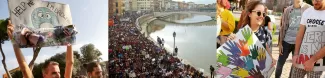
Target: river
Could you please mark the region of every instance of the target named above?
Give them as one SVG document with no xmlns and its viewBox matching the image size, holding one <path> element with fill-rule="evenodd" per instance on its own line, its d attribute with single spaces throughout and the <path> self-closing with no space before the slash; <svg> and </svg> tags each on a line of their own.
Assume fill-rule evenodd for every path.
<svg viewBox="0 0 325 78">
<path fill-rule="evenodd" d="M 216 54 L 215 50 L 216 44 L 216 27 L 215 25 L 211 25 L 207 26 L 208 25 L 196 26 L 191 26 L 179 24 L 178 25 L 172 24 L 160 24 L 162 23 L 157 24 L 154 20 L 153 22 L 149 23 L 148 30 L 149 33 L 151 38 L 152 38 L 156 41 L 157 40 L 157 36 L 164 39 L 165 41 L 165 45 L 164 47 L 169 51 L 173 51 L 174 39 L 172 34 L 175 30 L 176 33 L 175 44 L 178 48 L 178 57 L 180 57 L 186 63 L 188 63 L 192 65 L 197 68 L 202 68 L 206 74 L 210 75 L 210 68 L 209 70 L 210 65 L 215 65 L 216 63 Z M 170 16 L 166 18 L 166 20 L 175 22 L 180 23 L 194 23 L 211 20 L 212 18 L 209 16 L 204 15 L 186 14 L 176 14 Z"/>
</svg>

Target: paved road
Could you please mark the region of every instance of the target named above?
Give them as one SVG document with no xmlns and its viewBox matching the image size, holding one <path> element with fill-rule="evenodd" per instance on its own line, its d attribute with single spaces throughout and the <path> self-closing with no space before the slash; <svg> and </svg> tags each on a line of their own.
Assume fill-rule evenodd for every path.
<svg viewBox="0 0 325 78">
<path fill-rule="evenodd" d="M 290 69 L 292 64 L 292 55 L 290 54 L 288 58 L 289 59 L 287 59 L 282 71 L 282 75 L 281 78 L 288 78 L 290 74 L 288 73 L 290 73 Z M 273 42 L 273 47 L 272 55 L 277 61 L 278 59 L 279 53 L 279 49 L 277 46 L 276 48 L 277 42 Z M 278 16 L 275 16 L 276 21 L 275 22 L 276 26 L 277 25 L 276 29 L 277 28 L 275 35 L 272 37 L 275 38 L 277 39 L 279 34 L 279 30 L 280 20 Z M 236 18 L 239 18 L 240 17 L 240 13 L 242 13 L 238 11 L 234 11 L 233 13 Z M 275 78 L 275 73 L 274 71 L 271 77 L 271 78 Z M 323 73 L 321 77 L 321 78 L 325 78 L 325 73 Z M 307 78 L 306 75 L 305 78 Z"/>
</svg>

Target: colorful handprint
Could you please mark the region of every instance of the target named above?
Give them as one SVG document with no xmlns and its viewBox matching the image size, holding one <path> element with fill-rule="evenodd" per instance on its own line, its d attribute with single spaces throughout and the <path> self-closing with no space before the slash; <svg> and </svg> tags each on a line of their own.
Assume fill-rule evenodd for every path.
<svg viewBox="0 0 325 78">
<path fill-rule="evenodd" d="M 264 70 L 265 66 L 266 56 L 266 50 L 260 47 L 259 50 L 257 59 L 259 64 L 260 69 L 263 70 Z"/>
<path fill-rule="evenodd" d="M 250 56 L 252 59 L 256 59 L 258 55 L 258 46 L 255 45 L 251 47 L 253 48 L 250 49 L 252 55 Z"/>
<path fill-rule="evenodd" d="M 230 48 L 228 48 L 224 46 L 223 47 L 224 49 L 234 54 L 239 54 L 241 52 L 239 48 L 237 47 L 236 43 L 232 41 L 228 41 L 227 43 L 226 41 L 226 45 Z"/>
<path fill-rule="evenodd" d="M 248 43 L 248 45 L 252 45 L 253 43 L 253 39 L 252 32 L 248 29 L 250 28 L 244 28 L 242 32 L 242 34 Z"/>
<path fill-rule="evenodd" d="M 244 60 L 245 62 L 245 69 L 249 71 L 250 70 L 253 68 L 254 68 L 254 66 L 253 59 L 247 56 Z"/>
<path fill-rule="evenodd" d="M 235 54 L 231 55 L 227 55 L 229 56 L 229 59 L 230 63 L 228 63 L 236 66 L 243 67 L 241 68 L 245 67 L 245 62 L 241 59 L 239 55 Z"/>
<path fill-rule="evenodd" d="M 259 66 L 256 65 L 256 69 L 257 70 L 253 69 L 249 72 L 249 75 L 253 76 L 255 78 L 264 78 L 264 77 L 261 72 Z"/>
<path fill-rule="evenodd" d="M 240 49 L 241 50 L 241 54 L 239 55 L 243 56 L 246 56 L 250 54 L 250 52 L 246 41 L 242 40 L 239 40 L 239 45 L 237 42 L 236 44 Z"/>
<path fill-rule="evenodd" d="M 217 63 L 217 64 L 219 68 L 217 68 L 217 73 L 218 75 L 222 75 L 222 77 L 220 78 L 225 78 L 231 74 L 232 70 L 233 69 L 220 65 L 222 64 Z"/>
<path fill-rule="evenodd" d="M 233 74 L 241 78 L 244 78 L 249 76 L 249 72 L 246 70 L 240 67 L 238 67 L 234 69 L 232 73 Z"/>
<path fill-rule="evenodd" d="M 222 64 L 223 66 L 227 66 L 229 63 L 228 57 L 229 58 L 227 55 L 226 56 L 222 50 L 219 50 L 220 54 L 217 54 L 217 62 L 223 63 Z"/>
</svg>

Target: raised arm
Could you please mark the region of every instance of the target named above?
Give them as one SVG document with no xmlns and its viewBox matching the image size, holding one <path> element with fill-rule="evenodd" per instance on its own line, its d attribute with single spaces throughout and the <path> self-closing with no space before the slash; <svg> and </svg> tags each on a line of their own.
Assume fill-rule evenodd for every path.
<svg viewBox="0 0 325 78">
<path fill-rule="evenodd" d="M 24 78 L 33 78 L 33 76 L 32 72 L 29 67 L 25 60 L 23 55 L 18 44 L 17 45 L 13 39 L 13 35 L 12 35 L 14 28 L 13 24 L 12 26 L 10 19 L 8 22 L 7 29 L 7 33 L 12 43 L 14 50 L 16 58 L 18 62 L 19 66 L 20 69 L 23 74 Z"/>
<path fill-rule="evenodd" d="M 72 47 L 73 46 L 69 44 L 67 45 L 66 60 L 65 74 L 64 77 L 67 78 L 72 78 L 72 73 L 74 61 Z"/>
</svg>

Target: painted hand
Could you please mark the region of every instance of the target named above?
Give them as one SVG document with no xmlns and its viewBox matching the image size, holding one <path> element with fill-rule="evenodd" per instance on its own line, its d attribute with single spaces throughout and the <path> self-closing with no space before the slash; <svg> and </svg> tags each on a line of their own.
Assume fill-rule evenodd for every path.
<svg viewBox="0 0 325 78">
<path fill-rule="evenodd" d="M 239 45 L 237 42 L 236 44 L 240 49 L 242 53 L 241 52 L 241 56 L 246 56 L 250 54 L 250 52 L 246 41 L 242 40 L 239 40 Z"/>
<path fill-rule="evenodd" d="M 257 59 L 258 53 L 258 46 L 254 45 L 250 50 L 252 55 L 250 57 L 253 59 Z"/>
<path fill-rule="evenodd" d="M 246 70 L 240 67 L 237 67 L 238 70 L 233 70 L 235 71 L 231 74 L 233 74 L 241 78 L 244 78 L 249 76 L 249 72 Z"/>
<path fill-rule="evenodd" d="M 224 75 L 220 78 L 225 78 L 231 74 L 232 70 L 233 69 L 220 65 L 222 64 L 217 63 L 217 64 L 219 68 L 217 70 L 217 74 L 219 74 Z"/>
<path fill-rule="evenodd" d="M 255 78 L 264 78 L 264 77 L 261 73 L 259 66 L 256 66 L 256 70 L 254 69 L 250 70 L 249 75 L 253 76 Z"/>
<path fill-rule="evenodd" d="M 248 46 L 249 45 L 253 44 L 253 38 L 252 33 L 248 28 L 244 28 L 242 32 L 242 34 L 247 42 L 248 42 Z"/>
<path fill-rule="evenodd" d="M 246 59 L 244 59 L 245 63 L 245 69 L 248 70 L 252 70 L 250 69 L 254 68 L 253 59 L 249 57 L 246 57 Z"/>
<path fill-rule="evenodd" d="M 231 57 L 229 57 L 230 64 L 241 67 L 243 67 L 241 68 L 245 67 L 245 62 L 241 59 L 239 55 L 235 54 L 231 55 L 227 55 Z"/>
<path fill-rule="evenodd" d="M 266 55 L 266 50 L 262 48 L 259 48 L 258 57 L 257 59 L 259 64 L 260 69 L 263 70 L 265 69 L 266 56 L 265 53 Z"/>
<path fill-rule="evenodd" d="M 226 56 L 222 50 L 219 50 L 220 54 L 217 54 L 217 62 L 223 63 L 222 64 L 223 66 L 227 66 L 229 63 L 228 57 L 229 58 L 227 55 Z"/>
<path fill-rule="evenodd" d="M 239 48 L 236 46 L 235 42 L 231 41 L 227 41 L 229 42 L 226 42 L 226 45 L 230 48 L 228 48 L 224 46 L 223 47 L 224 49 L 234 54 L 239 54 L 241 52 Z"/>
</svg>

